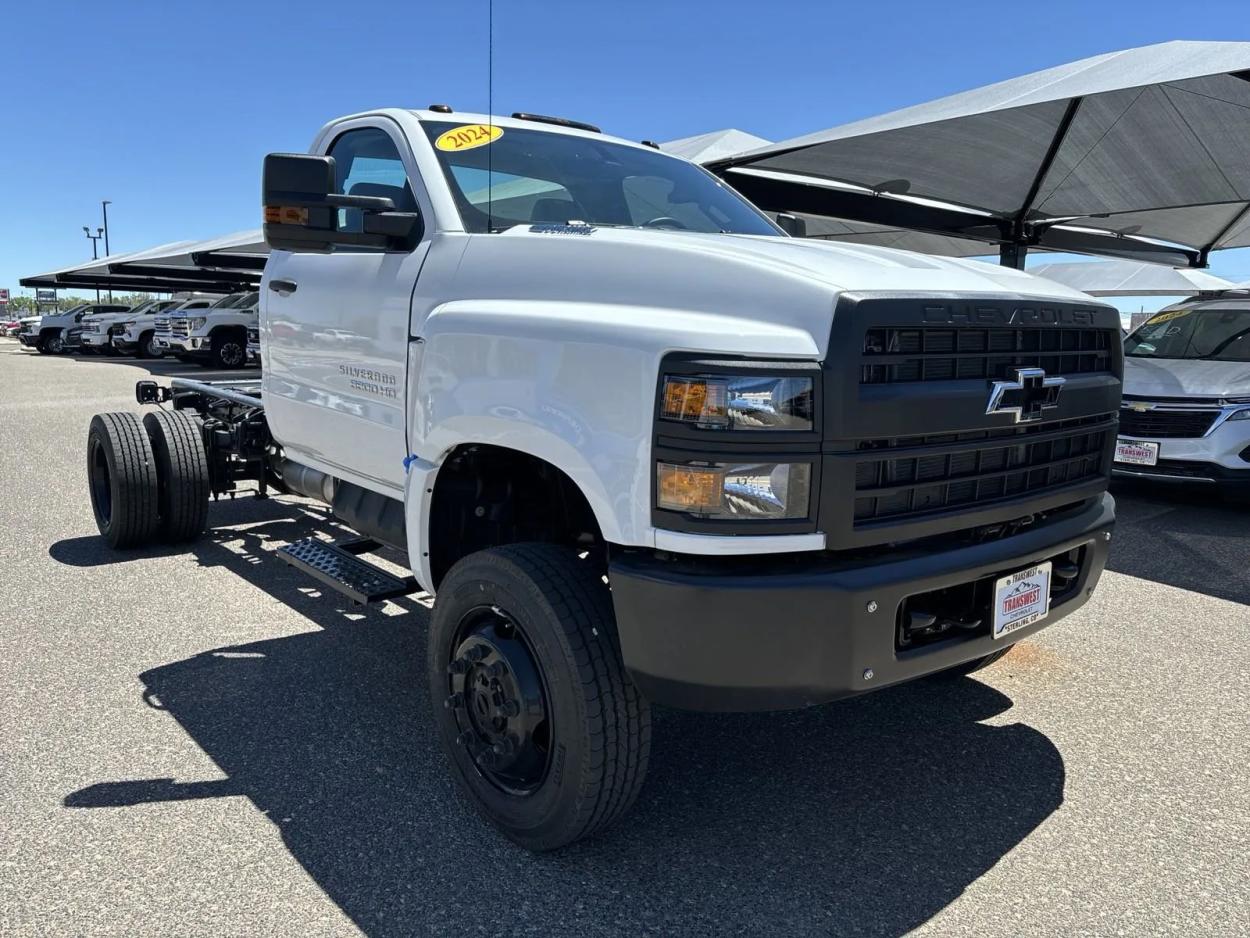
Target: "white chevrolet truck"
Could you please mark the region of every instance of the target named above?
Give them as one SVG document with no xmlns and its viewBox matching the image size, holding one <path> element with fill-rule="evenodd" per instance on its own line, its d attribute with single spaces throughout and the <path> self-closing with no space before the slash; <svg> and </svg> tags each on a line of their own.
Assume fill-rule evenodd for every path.
<svg viewBox="0 0 1250 938">
<path fill-rule="evenodd" d="M 160 337 L 168 351 L 182 359 L 196 361 L 207 367 L 230 369 L 243 367 L 247 362 L 248 329 L 256 327 L 258 318 L 259 293 L 254 291 L 230 294 L 204 308 L 196 310 L 180 310 L 169 315 L 169 330 Z"/>
<path fill-rule="evenodd" d="M 436 594 L 428 632 L 428 678 L 433 724 L 464 793 L 510 838 L 531 849 L 550 849 L 592 834 L 623 814 L 638 795 L 648 765 L 651 703 L 716 712 L 808 707 L 937 673 L 966 674 L 1082 606 L 1103 571 L 1114 519 L 1108 488 L 1123 373 L 1118 313 L 1076 292 L 1013 270 L 882 249 L 794 239 L 699 166 L 559 118 L 459 115 L 440 107 L 355 114 L 324 126 L 307 155 L 271 154 L 264 163 L 263 212 L 271 253 L 263 275 L 259 338 L 264 376 L 249 382 L 141 381 L 136 394 L 153 412 L 99 414 L 88 429 L 88 474 L 97 527 L 115 548 L 193 538 L 204 530 L 209 499 L 249 485 L 320 500 L 361 537 L 347 542 L 301 541 L 283 549 L 287 561 L 361 603 L 421 590 Z M 405 552 L 412 577 L 397 577 L 365 558 L 382 545 Z"/>
</svg>

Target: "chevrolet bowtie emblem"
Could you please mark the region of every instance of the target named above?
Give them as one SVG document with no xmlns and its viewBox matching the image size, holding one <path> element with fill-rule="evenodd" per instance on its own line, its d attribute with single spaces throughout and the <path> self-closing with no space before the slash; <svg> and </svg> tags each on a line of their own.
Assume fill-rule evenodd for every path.
<svg viewBox="0 0 1250 938">
<path fill-rule="evenodd" d="M 1010 414 L 1017 423 L 1041 420 L 1044 411 L 1058 407 L 1059 395 L 1065 382 L 1064 377 L 1048 376 L 1042 368 L 1015 368 L 1016 381 L 993 381 L 985 414 Z"/>
</svg>

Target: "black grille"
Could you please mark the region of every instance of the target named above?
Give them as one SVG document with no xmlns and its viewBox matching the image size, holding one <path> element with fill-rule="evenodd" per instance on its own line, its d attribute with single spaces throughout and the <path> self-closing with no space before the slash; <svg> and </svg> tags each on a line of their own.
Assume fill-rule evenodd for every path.
<svg viewBox="0 0 1250 938">
<path fill-rule="evenodd" d="M 926 327 L 881 327 L 868 329 L 864 337 L 860 384 L 869 384 L 966 379 L 1010 379 L 1016 367 L 1039 367 L 1054 375 L 1110 373 L 1112 368 L 1112 346 L 1119 339 L 1112 331 L 1097 329 L 1053 328 L 940 328 Z"/>
<path fill-rule="evenodd" d="M 1206 434 L 1220 412 L 1213 410 L 1151 410 L 1140 412 L 1125 407 L 1120 413 L 1120 433 L 1125 436 L 1155 438 L 1200 438 Z"/>
<path fill-rule="evenodd" d="M 1109 436 L 1116 426 L 1112 415 L 1098 415 L 1032 426 L 860 441 L 858 451 L 883 451 L 859 460 L 856 465 L 854 523 L 858 526 L 879 520 L 909 520 L 950 509 L 1036 495 L 1105 475 L 1104 456 Z"/>
</svg>

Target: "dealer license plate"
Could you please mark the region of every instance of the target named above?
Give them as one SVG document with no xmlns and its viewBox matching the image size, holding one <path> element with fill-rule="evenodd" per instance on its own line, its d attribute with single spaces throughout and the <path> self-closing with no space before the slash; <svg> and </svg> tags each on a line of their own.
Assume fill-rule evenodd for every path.
<svg viewBox="0 0 1250 938">
<path fill-rule="evenodd" d="M 992 633 L 993 639 L 1001 639 L 1020 629 L 1046 618 L 1049 610 L 1052 562 L 1048 561 L 998 579 L 995 584 L 993 629 Z"/>
<path fill-rule="evenodd" d="M 1137 441 L 1121 438 L 1117 438 L 1114 461 L 1124 463 L 1151 466 L 1156 465 L 1158 460 L 1159 444 L 1155 442 Z"/>
</svg>

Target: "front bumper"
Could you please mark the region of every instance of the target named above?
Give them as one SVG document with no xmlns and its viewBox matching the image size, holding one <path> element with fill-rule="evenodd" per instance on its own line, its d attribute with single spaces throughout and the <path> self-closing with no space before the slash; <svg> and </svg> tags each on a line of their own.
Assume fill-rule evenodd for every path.
<svg viewBox="0 0 1250 938">
<path fill-rule="evenodd" d="M 1113 475 L 1127 478 L 1147 478 L 1161 481 L 1233 483 L 1250 481 L 1250 432 L 1250 420 L 1224 420 L 1204 436 L 1195 438 L 1156 438 L 1126 434 L 1121 434 L 1119 439 L 1158 443 L 1158 464 L 1151 466 L 1113 462 Z"/>
<path fill-rule="evenodd" d="M 107 347 L 110 343 L 109 335 L 101 333 L 82 333 L 81 342 L 84 347 L 99 348 Z"/>
<path fill-rule="evenodd" d="M 1058 621 L 1081 606 L 1093 590 L 1105 565 L 1114 518 L 1114 500 L 1106 493 L 1046 525 L 999 540 L 942 551 L 888 552 L 872 560 L 843 561 L 831 554 L 753 559 L 770 565 L 767 572 L 754 572 L 739 559 L 732 561 L 688 557 L 665 563 L 649 553 L 620 553 L 611 558 L 610 579 L 624 661 L 635 683 L 654 702 L 686 709 L 720 711 L 780 710 L 809 706 L 911 680 L 985 656 Z M 907 598 L 999 576 L 1080 549 L 1079 573 L 1059 597 L 1054 595 L 1049 616 L 998 641 L 989 635 L 987 600 L 983 629 L 901 651 L 895 641 Z"/>
<path fill-rule="evenodd" d="M 32 333 L 22 333 L 17 336 L 21 345 L 25 347 L 35 347 L 39 338 L 38 334 Z"/>
</svg>

